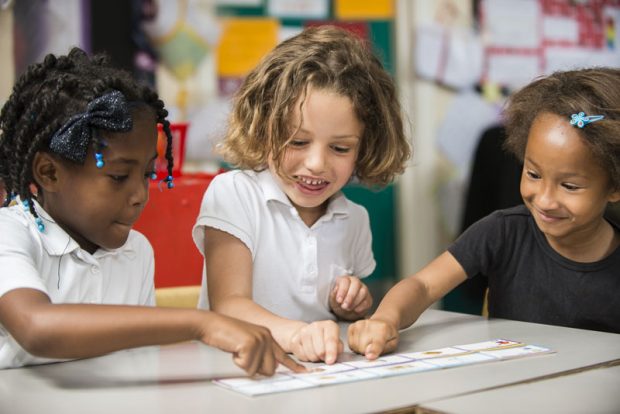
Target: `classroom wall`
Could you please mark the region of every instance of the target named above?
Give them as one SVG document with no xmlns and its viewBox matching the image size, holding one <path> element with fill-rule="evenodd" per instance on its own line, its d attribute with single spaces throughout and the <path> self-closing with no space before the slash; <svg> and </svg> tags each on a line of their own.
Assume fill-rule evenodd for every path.
<svg viewBox="0 0 620 414">
<path fill-rule="evenodd" d="M 452 93 L 427 81 L 422 81 L 415 76 L 412 57 L 416 25 L 433 20 L 437 15 L 440 2 L 429 2 L 425 0 L 396 0 L 396 61 L 395 74 L 399 86 L 402 105 L 407 117 L 415 152 L 415 156 L 406 172 L 398 181 L 396 186 L 397 208 L 396 215 L 398 272 L 402 277 L 419 269 L 444 248 L 445 242 L 441 235 L 441 218 L 436 207 L 434 189 L 440 162 L 436 149 L 435 136 L 445 108 L 452 98 Z M 11 10 L 0 10 L 0 103 L 4 102 L 10 93 L 14 79 L 12 43 L 13 39 Z M 187 89 L 207 91 L 206 96 L 213 94 L 213 62 L 210 54 L 198 69 L 199 76 L 191 79 L 184 85 Z M 170 73 L 162 67 L 157 71 L 158 89 L 167 102 L 174 103 L 178 95 L 178 87 L 170 77 Z M 454 0 L 450 2 L 457 5 L 465 20 L 462 24 L 470 24 L 466 22 L 470 7 L 470 0 Z"/>
<path fill-rule="evenodd" d="M 437 185 L 442 166 L 442 161 L 436 141 L 437 131 L 443 119 L 445 112 L 455 93 L 430 81 L 420 79 L 415 73 L 413 56 L 415 40 L 415 30 L 420 25 L 432 22 L 440 18 L 447 4 L 454 6 L 454 25 L 465 26 L 471 24 L 471 0 L 453 0 L 449 2 L 430 2 L 426 0 L 397 0 L 396 36 L 397 50 L 397 68 L 396 75 L 402 103 L 411 125 L 414 157 L 404 175 L 398 180 L 398 224 L 399 268 L 403 277 L 419 270 L 445 248 L 450 239 L 444 236 L 441 214 L 437 206 Z"/>
<path fill-rule="evenodd" d="M 12 19 L 12 14 L 10 9 L 6 9 L 0 8 L 0 106 L 4 103 L 10 94 L 14 80 L 13 61 L 13 37 L 12 32 L 13 28 Z"/>
</svg>

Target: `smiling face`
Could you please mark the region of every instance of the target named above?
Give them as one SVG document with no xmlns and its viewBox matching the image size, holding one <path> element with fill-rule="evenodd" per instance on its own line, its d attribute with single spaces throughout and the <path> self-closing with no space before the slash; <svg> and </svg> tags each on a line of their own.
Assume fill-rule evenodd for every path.
<svg viewBox="0 0 620 414">
<path fill-rule="evenodd" d="M 285 178 L 277 174 L 272 160 L 269 161 L 269 168 L 282 189 L 296 208 L 304 222 L 310 227 L 324 212 L 329 198 L 340 190 L 348 182 L 354 171 L 360 142 L 363 132 L 363 125 L 356 116 L 351 102 L 348 98 L 328 91 L 309 88 L 301 109 L 299 108 L 301 101 L 296 104 L 291 121 L 293 126 L 300 126 L 288 144 L 281 165 L 281 173 Z"/>
<path fill-rule="evenodd" d="M 153 171 L 156 154 L 157 133 L 155 115 L 148 109 L 142 108 L 132 111 L 133 127 L 131 131 L 124 133 L 104 132 L 104 138 L 107 145 L 102 151 L 105 164 L 102 168 L 96 168 L 94 155 L 91 148 L 83 165 L 74 164 L 64 161 L 56 163 L 55 180 L 50 192 L 43 189 L 43 207 L 58 224 L 85 250 L 92 253 L 100 247 L 111 249 L 121 247 L 126 241 L 133 223 L 138 219 L 148 199 L 148 179 Z"/>
<path fill-rule="evenodd" d="M 620 192 L 611 188 L 609 175 L 599 164 L 583 141 L 577 128 L 571 126 L 568 120 L 554 114 L 544 113 L 536 118 L 530 130 L 525 152 L 524 165 L 520 189 L 525 204 L 531 212 L 538 226 L 552 246 L 574 246 L 596 240 L 609 227 L 603 218 L 603 214 L 608 202 L 620 200 Z"/>
</svg>

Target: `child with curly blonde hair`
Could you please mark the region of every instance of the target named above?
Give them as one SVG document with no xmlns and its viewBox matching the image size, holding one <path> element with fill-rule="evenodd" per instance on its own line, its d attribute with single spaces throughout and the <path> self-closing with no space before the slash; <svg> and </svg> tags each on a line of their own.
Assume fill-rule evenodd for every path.
<svg viewBox="0 0 620 414">
<path fill-rule="evenodd" d="M 241 168 L 217 176 L 207 189 L 193 234 L 194 239 L 206 262 L 206 275 L 203 281 L 201 304 L 221 313 L 268 327 L 280 345 L 301 360 L 333 363 L 342 347 L 335 319 L 354 320 L 364 317 L 373 303 L 367 287 L 360 279 L 371 274 L 375 267 L 371 246 L 369 218 L 365 209 L 347 199 L 340 190 L 353 178 L 372 187 L 386 185 L 403 170 L 411 150 L 404 133 L 401 112 L 393 80 L 364 41 L 349 32 L 329 26 L 308 29 L 276 46 L 246 78 L 236 97 L 228 131 L 220 149 L 226 160 Z"/>
</svg>

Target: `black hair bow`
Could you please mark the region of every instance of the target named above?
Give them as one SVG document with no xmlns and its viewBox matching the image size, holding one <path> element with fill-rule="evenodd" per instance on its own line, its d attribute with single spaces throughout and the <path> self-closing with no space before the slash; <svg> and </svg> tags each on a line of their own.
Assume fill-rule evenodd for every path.
<svg viewBox="0 0 620 414">
<path fill-rule="evenodd" d="M 115 90 L 94 99 L 88 104 L 86 112 L 74 115 L 52 136 L 49 146 L 50 150 L 70 160 L 80 163 L 84 163 L 92 135 L 92 130 L 97 128 L 117 132 L 126 132 L 132 129 L 132 119 L 128 104 L 123 94 L 119 91 Z"/>
</svg>

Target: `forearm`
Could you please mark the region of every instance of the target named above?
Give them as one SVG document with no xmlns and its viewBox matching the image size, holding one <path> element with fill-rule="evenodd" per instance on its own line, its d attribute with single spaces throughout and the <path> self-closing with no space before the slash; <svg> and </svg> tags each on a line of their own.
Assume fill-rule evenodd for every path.
<svg viewBox="0 0 620 414">
<path fill-rule="evenodd" d="M 448 252 L 444 252 L 419 272 L 401 281 L 387 293 L 371 319 L 380 319 L 390 323 L 396 328 L 401 329 L 408 327 L 415 322 L 424 310 L 466 279 L 466 273 L 458 261 Z"/>
<path fill-rule="evenodd" d="M 413 276 L 401 281 L 388 291 L 375 312 L 370 319 L 379 319 L 387 322 L 398 329 L 403 329 L 408 327 L 416 321 L 425 309 L 429 306 L 436 300 L 429 296 L 428 290 L 420 280 Z"/>
<path fill-rule="evenodd" d="M 238 296 L 232 296 L 225 299 L 216 300 L 210 299 L 214 311 L 249 322 L 266 327 L 270 330 L 273 337 L 286 352 L 291 352 L 290 340 L 292 336 L 301 326 L 306 325 L 305 322 L 283 318 L 269 311 L 255 302 L 250 298 Z"/>
<path fill-rule="evenodd" d="M 207 326 L 214 315 L 209 312 L 186 309 L 154 308 L 155 307 L 67 304 L 47 304 L 33 310 L 27 320 L 27 327 L 21 330 L 22 334 L 18 341 L 23 341 L 22 346 L 30 352 L 38 356 L 54 358 L 80 358 L 97 356 L 122 349 L 159 344 L 165 344 L 201 338 L 204 333 L 202 326 Z"/>
</svg>

